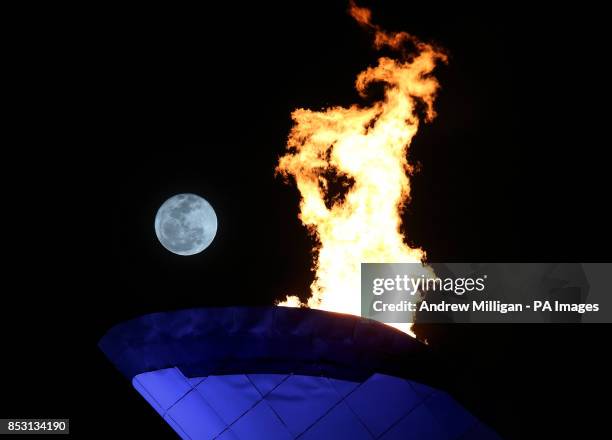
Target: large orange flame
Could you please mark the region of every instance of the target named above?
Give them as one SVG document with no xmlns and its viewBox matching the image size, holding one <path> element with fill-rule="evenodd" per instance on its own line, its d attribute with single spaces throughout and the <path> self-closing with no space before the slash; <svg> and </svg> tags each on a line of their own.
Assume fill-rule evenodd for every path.
<svg viewBox="0 0 612 440">
<path fill-rule="evenodd" d="M 357 6 L 351 1 L 349 11 L 359 24 L 374 32 L 374 47 L 402 50 L 407 43 L 413 46 L 413 53 L 404 52 L 401 60 L 379 57 L 378 64 L 359 73 L 355 85 L 360 95 L 365 98 L 368 86 L 379 81 L 385 85 L 384 98 L 367 106 L 334 107 L 321 111 L 298 109 L 292 113 L 294 124 L 287 141 L 287 152 L 279 161 L 277 172 L 294 178 L 301 196 L 299 218 L 319 243 L 314 250 L 315 278 L 311 286 L 311 296 L 304 305 L 297 296 L 290 296 L 278 305 L 307 307 L 360 315 L 360 262 L 422 262 L 426 256 L 424 250 L 409 247 L 400 231 L 402 210 L 409 198 L 410 190 L 409 176 L 413 170 L 407 160 L 407 150 L 420 125 L 417 107 L 424 108 L 424 120 L 429 121 L 435 117 L 433 104 L 439 84 L 431 75 L 437 61 L 446 61 L 446 55 L 438 49 L 404 32 L 388 33 L 371 23 L 371 11 Z M 337 186 L 345 193 L 332 197 Z M 410 325 L 397 326 L 408 333 Z"/>
</svg>

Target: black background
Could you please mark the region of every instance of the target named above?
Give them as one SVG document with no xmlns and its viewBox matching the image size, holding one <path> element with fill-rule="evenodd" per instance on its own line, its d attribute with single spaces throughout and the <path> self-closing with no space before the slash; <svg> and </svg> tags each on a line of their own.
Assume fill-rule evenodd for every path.
<svg viewBox="0 0 612 440">
<path fill-rule="evenodd" d="M 115 323 L 149 312 L 197 306 L 271 304 L 288 293 L 306 294 L 310 280 L 311 242 L 297 219 L 298 191 L 273 174 L 291 125 L 290 112 L 297 107 L 318 108 L 362 102 L 352 86 L 357 73 L 377 60 L 369 36 L 349 18 L 344 1 L 299 2 L 214 6 L 201 11 L 156 9 L 79 11 L 31 10 L 9 16 L 19 24 L 8 39 L 14 104 L 6 121 L 11 129 L 3 149 L 5 268 L 2 292 L 0 401 L 2 417 L 69 417 L 75 438 L 130 438 L 173 438 L 173 433 L 96 348 L 97 340 Z M 427 10 L 388 0 L 373 4 L 374 20 L 388 30 L 405 30 L 447 48 L 451 60 L 435 72 L 442 86 L 436 106 L 439 116 L 433 123 L 422 126 L 410 149 L 409 159 L 421 169 L 412 179 L 412 200 L 404 215 L 404 230 L 411 245 L 424 248 L 432 261 L 610 261 L 609 178 L 604 37 L 606 16 L 590 8 L 443 12 L 436 4 Z M 594 427 L 603 420 L 610 379 L 605 355 L 611 327 L 600 325 L 427 326 L 417 330 L 442 357 L 453 395 L 506 438 L 599 438 Z M 154 213 L 167 197 L 179 192 L 194 192 L 207 198 L 217 211 L 220 229 L 210 249 L 187 259 L 170 254 L 158 244 L 153 229 Z"/>
</svg>

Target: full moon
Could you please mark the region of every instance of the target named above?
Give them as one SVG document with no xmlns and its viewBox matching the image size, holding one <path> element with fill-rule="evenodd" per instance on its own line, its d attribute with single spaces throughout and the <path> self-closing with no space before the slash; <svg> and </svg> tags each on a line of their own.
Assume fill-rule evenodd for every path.
<svg viewBox="0 0 612 440">
<path fill-rule="evenodd" d="M 209 246 L 215 237 L 217 229 L 217 219 L 214 209 L 204 198 L 194 194 L 185 193 L 176 195 L 165 201 L 158 210 L 155 219 L 155 232 L 160 243 L 168 250 L 176 254 L 186 256 L 193 255 L 201 252 Z"/>
</svg>

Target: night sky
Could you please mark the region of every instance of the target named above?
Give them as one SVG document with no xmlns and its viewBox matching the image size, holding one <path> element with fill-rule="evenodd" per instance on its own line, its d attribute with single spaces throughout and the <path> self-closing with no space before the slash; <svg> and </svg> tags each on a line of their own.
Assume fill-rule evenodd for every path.
<svg viewBox="0 0 612 440">
<path fill-rule="evenodd" d="M 291 127 L 290 112 L 299 107 L 314 109 L 363 102 L 353 87 L 356 74 L 377 60 L 369 35 L 348 17 L 344 1 L 297 2 L 215 6 L 203 11 L 115 10 L 91 32 L 92 15 L 73 30 L 57 25 L 47 37 L 24 36 L 37 66 L 22 78 L 26 111 L 39 123 L 26 123 L 10 144 L 10 158 L 3 161 L 6 199 L 12 213 L 6 214 L 6 288 L 2 288 L 2 417 L 69 417 L 75 438 L 89 438 L 92 431 L 112 439 L 120 424 L 124 433 L 173 439 L 173 432 L 99 351 L 96 342 L 115 323 L 150 312 L 190 307 L 233 305 L 268 305 L 290 293 L 306 296 L 311 279 L 311 241 L 297 218 L 299 195 L 294 185 L 287 185 L 273 172 Z M 407 2 L 371 2 L 374 20 L 388 30 L 403 30 L 447 48 L 450 63 L 435 70 L 442 88 L 435 106 L 439 117 L 421 127 L 410 148 L 409 160 L 421 170 L 412 179 L 412 199 L 404 214 L 404 230 L 410 245 L 425 248 L 431 261 L 551 261 L 568 262 L 609 261 L 611 217 L 606 208 L 610 188 L 605 131 L 603 53 L 600 47 L 606 27 L 597 11 L 467 11 L 443 14 L 439 7 L 411 9 Z M 507 438 L 531 438 L 537 432 L 553 432 L 562 437 L 598 420 L 603 411 L 594 400 L 610 386 L 609 372 L 599 361 L 608 344 L 609 325 L 475 325 L 429 326 L 418 330 L 440 357 L 452 394 L 476 415 Z M 212 245 L 198 256 L 180 257 L 165 251 L 156 239 L 152 223 L 157 209 L 169 196 L 188 191 L 205 197 L 216 210 L 220 229 Z"/>
</svg>

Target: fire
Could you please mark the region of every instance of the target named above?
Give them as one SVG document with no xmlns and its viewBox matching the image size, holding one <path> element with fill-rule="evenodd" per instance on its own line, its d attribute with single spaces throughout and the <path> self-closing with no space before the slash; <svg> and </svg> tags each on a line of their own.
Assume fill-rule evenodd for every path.
<svg viewBox="0 0 612 440">
<path fill-rule="evenodd" d="M 280 158 L 276 171 L 287 178 L 293 178 L 301 195 L 299 218 L 318 242 L 313 250 L 315 278 L 311 286 L 311 295 L 304 305 L 297 296 L 289 296 L 280 306 L 303 306 L 356 315 L 360 315 L 360 262 L 421 262 L 425 260 L 425 251 L 408 246 L 404 236 L 400 231 L 402 210 L 409 199 L 410 189 L 409 176 L 414 170 L 407 160 L 408 148 L 419 127 L 419 114 L 417 107 L 424 109 L 424 121 L 431 121 L 435 116 L 433 105 L 439 84 L 431 75 L 438 61 L 446 61 L 446 55 L 438 49 L 404 32 L 387 32 L 371 22 L 371 11 L 357 6 L 351 1 L 349 12 L 358 23 L 374 33 L 374 47 L 400 51 L 400 60 L 382 56 L 375 67 L 370 67 L 358 74 L 354 87 L 364 99 L 369 86 L 374 83 L 384 83 L 384 98 L 368 106 L 332 107 L 319 112 L 299 108 L 292 113 L 294 124 L 288 138 L 286 154 Z M 414 47 L 413 53 L 409 54 L 403 49 L 408 43 Z M 396 326 L 409 333 L 410 324 Z"/>
</svg>

